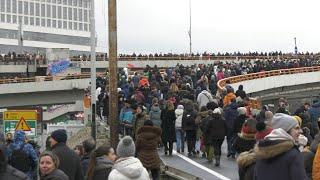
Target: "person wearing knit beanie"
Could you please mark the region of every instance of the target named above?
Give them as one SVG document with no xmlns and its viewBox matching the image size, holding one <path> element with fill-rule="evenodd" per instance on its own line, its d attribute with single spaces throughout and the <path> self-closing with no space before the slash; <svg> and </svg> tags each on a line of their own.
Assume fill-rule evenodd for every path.
<svg viewBox="0 0 320 180">
<path fill-rule="evenodd" d="M 177 109 L 184 109 L 184 106 L 183 105 L 179 105 L 178 104 Z"/>
<path fill-rule="evenodd" d="M 281 128 L 287 132 L 288 132 L 297 125 L 298 125 L 298 123 L 295 119 L 295 118 L 289 115 L 281 113 L 277 113 L 273 116 L 272 123 L 272 128 L 275 129 Z"/>
<path fill-rule="evenodd" d="M 272 129 L 273 128 L 268 127 L 265 122 L 259 121 L 261 122 L 258 122 L 256 126 L 257 132 L 255 135 L 255 139 L 258 141 L 264 139 L 264 137 L 271 133 Z"/>
<path fill-rule="evenodd" d="M 130 157 L 134 157 L 135 155 L 135 150 L 136 152 L 135 145 L 133 139 L 129 136 L 125 136 L 125 137 L 121 139 L 117 147 L 117 156 L 120 158 Z"/>
<path fill-rule="evenodd" d="M 53 131 L 51 134 L 51 138 L 53 139 L 58 143 L 66 143 L 67 139 L 67 133 L 65 129 L 60 129 Z"/>
<path fill-rule="evenodd" d="M 247 109 L 244 107 L 239 107 L 237 110 L 240 116 L 241 115 L 246 115 L 247 113 Z"/>
</svg>

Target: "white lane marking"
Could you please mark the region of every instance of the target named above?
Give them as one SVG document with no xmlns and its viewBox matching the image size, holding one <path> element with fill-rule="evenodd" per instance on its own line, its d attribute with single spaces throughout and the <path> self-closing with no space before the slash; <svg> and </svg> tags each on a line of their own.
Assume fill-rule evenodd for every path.
<svg viewBox="0 0 320 180">
<path fill-rule="evenodd" d="M 222 180 L 232 180 L 228 178 L 219 173 L 208 168 L 198 163 L 183 155 L 178 153 L 174 150 L 173 151 L 174 155 L 175 154 L 186 161 L 195 166 L 203 170 L 204 170 Z"/>
</svg>

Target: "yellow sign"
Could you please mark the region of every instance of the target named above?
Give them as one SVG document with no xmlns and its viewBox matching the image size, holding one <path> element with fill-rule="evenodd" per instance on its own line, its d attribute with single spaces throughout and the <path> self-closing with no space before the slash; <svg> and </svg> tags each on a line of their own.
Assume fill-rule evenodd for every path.
<svg viewBox="0 0 320 180">
<path fill-rule="evenodd" d="M 28 125 L 23 117 L 22 117 L 16 126 L 15 130 L 17 131 L 18 130 L 27 131 L 31 131 L 31 129 Z"/>
<path fill-rule="evenodd" d="M 35 111 L 5 111 L 3 115 L 3 120 L 20 120 L 22 117 L 27 120 L 37 120 L 37 112 Z"/>
</svg>

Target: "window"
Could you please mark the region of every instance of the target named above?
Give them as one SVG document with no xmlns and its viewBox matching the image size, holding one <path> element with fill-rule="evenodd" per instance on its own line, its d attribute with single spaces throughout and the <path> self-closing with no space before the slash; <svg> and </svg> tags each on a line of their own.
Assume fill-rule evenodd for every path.
<svg viewBox="0 0 320 180">
<path fill-rule="evenodd" d="M 82 21 L 83 20 L 82 15 L 83 15 L 82 12 L 83 12 L 82 9 L 79 9 L 79 13 L 78 18 L 79 16 L 79 21 Z"/>
<path fill-rule="evenodd" d="M 68 20 L 72 20 L 72 8 L 68 8 Z"/>
<path fill-rule="evenodd" d="M 11 15 L 8 14 L 7 17 L 7 23 L 11 23 Z"/>
<path fill-rule="evenodd" d="M 5 12 L 5 2 L 6 1 L 2 0 L 0 2 L 0 10 L 1 12 Z M 2 18 L 2 15 L 1 16 Z"/>
<path fill-rule="evenodd" d="M 67 0 L 63 0 L 63 4 L 66 5 L 67 5 Z"/>
<path fill-rule="evenodd" d="M 5 22 L 5 14 L 1 14 L 0 22 L 1 20 L 1 22 Z"/>
<path fill-rule="evenodd" d="M 47 5 L 47 17 L 51 17 L 51 5 Z"/>
<path fill-rule="evenodd" d="M 20 14 L 24 13 L 22 11 L 22 1 L 19 1 L 18 4 L 18 13 Z"/>
<path fill-rule="evenodd" d="M 67 17 L 67 8 L 65 7 L 63 7 L 63 19 L 65 19 L 66 21 Z"/>
<path fill-rule="evenodd" d="M 60 4 L 62 3 L 62 0 L 57 0 L 57 3 Z"/>
<path fill-rule="evenodd" d="M 50 1 L 52 0 L 47 0 L 48 3 L 52 2 Z"/>
<path fill-rule="evenodd" d="M 83 23 L 79 23 L 79 30 L 82 31 L 83 31 Z"/>
<path fill-rule="evenodd" d="M 12 23 L 15 23 L 13 24 L 17 23 L 17 19 L 16 15 L 13 15 L 12 18 Z"/>
<path fill-rule="evenodd" d="M 36 7 L 36 16 L 40 16 L 40 6 L 37 2 Z"/>
<path fill-rule="evenodd" d="M 52 3 L 56 3 L 56 0 L 52 0 Z"/>
<path fill-rule="evenodd" d="M 74 30 L 78 30 L 78 23 L 76 22 L 74 22 Z"/>
<path fill-rule="evenodd" d="M 58 28 L 62 28 L 62 21 L 58 21 Z"/>
<path fill-rule="evenodd" d="M 33 26 L 34 26 L 34 17 L 30 17 L 30 25 Z"/>
<path fill-rule="evenodd" d="M 28 2 L 24 2 L 24 14 L 27 15 L 29 14 L 29 6 Z"/>
<path fill-rule="evenodd" d="M 84 8 L 87 8 L 88 6 L 88 2 L 86 1 L 84 1 Z"/>
<path fill-rule="evenodd" d="M 65 21 L 63 21 L 63 29 L 67 29 L 67 22 Z"/>
<path fill-rule="evenodd" d="M 88 31 L 88 24 L 84 24 L 84 31 Z"/>
<path fill-rule="evenodd" d="M 52 20 L 52 27 L 55 28 L 56 28 L 57 24 L 56 20 Z"/>
<path fill-rule="evenodd" d="M 56 6 L 54 4 L 52 7 L 52 17 L 55 18 L 56 18 Z"/>
<path fill-rule="evenodd" d="M 58 18 L 61 19 L 62 17 L 62 7 L 60 6 L 58 6 Z"/>
<path fill-rule="evenodd" d="M 17 7 L 17 0 L 12 0 L 12 12 L 14 13 L 18 12 L 16 11 Z"/>
<path fill-rule="evenodd" d="M 79 0 L 73 0 L 73 6 L 77 6 L 77 1 Z"/>
<path fill-rule="evenodd" d="M 88 11 L 86 10 L 84 10 L 84 21 L 87 22 L 88 22 Z"/>
<path fill-rule="evenodd" d="M 71 6 L 72 6 L 72 0 L 68 0 L 68 5 Z"/>
<path fill-rule="evenodd" d="M 28 19 L 29 21 L 28 17 L 24 17 L 24 25 L 28 25 L 29 23 L 29 22 Z"/>
<path fill-rule="evenodd" d="M 45 17 L 45 4 L 41 4 L 41 17 Z"/>
<path fill-rule="evenodd" d="M 30 15 L 34 15 L 34 3 L 32 1 L 30 4 Z"/>
<path fill-rule="evenodd" d="M 51 27 L 51 19 L 47 19 L 47 27 Z"/>
<path fill-rule="evenodd" d="M 69 22 L 68 25 L 68 29 L 72 30 L 72 22 Z"/>
<path fill-rule="evenodd" d="M 79 0 L 79 7 L 82 7 L 83 3 L 83 1 L 81 0 Z"/>
<path fill-rule="evenodd" d="M 73 11 L 73 16 L 75 21 L 79 20 L 78 19 L 78 12 L 76 8 L 74 8 Z"/>
<path fill-rule="evenodd" d="M 38 18 L 36 18 L 36 26 L 40 26 L 40 19 Z"/>
<path fill-rule="evenodd" d="M 7 0 L 7 12 L 10 13 L 11 11 L 11 0 Z M 11 18 L 10 17 L 10 19 L 11 19 Z M 8 21 L 7 20 L 7 22 L 8 22 Z"/>
<path fill-rule="evenodd" d="M 44 27 L 45 27 L 45 19 L 41 19 L 41 26 Z"/>
</svg>

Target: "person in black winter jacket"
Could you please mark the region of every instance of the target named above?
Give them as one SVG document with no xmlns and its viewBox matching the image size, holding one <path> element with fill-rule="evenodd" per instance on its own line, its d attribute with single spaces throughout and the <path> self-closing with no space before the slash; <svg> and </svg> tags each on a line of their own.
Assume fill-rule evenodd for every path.
<svg viewBox="0 0 320 180">
<path fill-rule="evenodd" d="M 246 97 L 246 93 L 243 89 L 243 85 L 239 85 L 238 90 L 236 92 L 236 97 L 240 97 L 239 96 L 243 99 Z"/>
<path fill-rule="evenodd" d="M 94 151 L 92 152 L 88 169 L 87 178 L 87 180 L 104 180 L 108 179 L 108 177 L 111 171 L 113 166 L 116 159 L 116 157 L 114 149 L 106 145 L 102 145 Z"/>
<path fill-rule="evenodd" d="M 58 156 L 60 163 L 58 169 L 62 170 L 69 178 L 69 180 L 82 180 L 84 179 L 83 170 L 82 170 L 80 157 L 72 150 L 66 145 L 67 137 L 66 131 L 63 129 L 59 129 L 53 132 L 52 132 L 50 140 L 51 145 L 53 153 Z"/>
<path fill-rule="evenodd" d="M 197 126 L 196 128 L 195 120 L 197 116 L 197 114 L 194 110 L 194 107 L 192 103 L 191 102 L 187 102 L 185 106 L 185 110 L 183 114 L 182 121 L 182 128 L 186 133 L 186 137 L 188 149 L 188 156 L 190 156 L 193 154 L 191 153 L 196 154 L 195 150 L 196 136 L 196 132 Z"/>
<path fill-rule="evenodd" d="M 169 101 L 168 100 L 166 109 L 162 110 L 160 115 L 161 121 L 162 137 L 162 141 L 164 145 L 165 155 L 168 155 L 168 150 L 170 157 L 172 154 L 173 146 L 173 142 L 177 141 L 176 140 L 175 127 L 175 122 L 176 118 L 175 114 L 174 105 L 172 101 Z"/>
<path fill-rule="evenodd" d="M 9 180 L 29 180 L 28 176 L 26 175 L 22 172 L 16 169 L 9 165 L 7 160 L 6 153 L 6 147 L 4 144 L 0 144 L 0 179 Z"/>
<path fill-rule="evenodd" d="M 91 152 L 95 149 L 96 145 L 95 141 L 91 138 L 86 140 L 82 143 L 83 147 L 84 153 L 83 157 L 81 159 L 81 163 L 84 175 L 88 174 L 87 173 L 90 160 L 90 156 Z"/>
<path fill-rule="evenodd" d="M 51 152 L 49 151 L 45 152 L 44 152 L 40 155 L 39 162 L 39 168 L 40 180 L 69 180 L 68 176 L 62 171 L 58 169 L 57 169 L 59 165 L 59 160 L 57 156 Z"/>
</svg>

